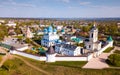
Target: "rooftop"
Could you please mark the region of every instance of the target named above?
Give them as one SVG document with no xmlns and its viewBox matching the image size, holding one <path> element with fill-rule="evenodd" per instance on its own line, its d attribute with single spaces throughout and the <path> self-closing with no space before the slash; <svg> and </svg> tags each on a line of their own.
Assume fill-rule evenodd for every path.
<svg viewBox="0 0 120 75">
<path fill-rule="evenodd" d="M 48 54 L 54 54 L 55 52 L 55 50 L 54 49 L 51 45 L 46 52 Z"/>
<path fill-rule="evenodd" d="M 110 35 L 107 39 L 107 41 L 110 41 L 108 42 L 113 41 L 112 37 Z"/>
<path fill-rule="evenodd" d="M 74 51 L 77 47 L 77 46 L 69 44 L 58 44 L 55 46 L 61 47 Z"/>
</svg>

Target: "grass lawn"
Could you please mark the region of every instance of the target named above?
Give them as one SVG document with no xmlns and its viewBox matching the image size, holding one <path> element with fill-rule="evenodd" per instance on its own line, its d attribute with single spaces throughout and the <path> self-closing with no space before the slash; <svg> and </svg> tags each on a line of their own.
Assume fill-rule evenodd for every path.
<svg viewBox="0 0 120 75">
<path fill-rule="evenodd" d="M 30 61 L 28 62 L 38 67 L 51 73 L 53 74 L 51 75 L 120 75 L 120 73 L 119 69 L 105 69 L 101 70 L 93 69 L 82 69 L 81 67 L 87 63 L 85 62 L 78 61 L 70 62 L 72 61 L 68 62 L 70 61 L 64 61 L 52 63 L 47 63 L 42 61 L 38 61 L 31 59 L 23 57 L 25 60 Z M 38 74 L 33 74 L 36 75 Z"/>
<path fill-rule="evenodd" d="M 54 63 L 47 63 L 48 65 L 61 66 L 74 68 L 80 68 L 86 64 L 88 62 L 84 61 L 58 61 Z"/>
<path fill-rule="evenodd" d="M 77 62 L 77 61 L 72 62 L 70 61 L 71 62 L 65 61 L 58 62 L 52 63 L 48 63 L 40 61 L 38 61 L 31 59 L 23 57 L 22 58 L 26 60 L 30 63 L 38 67 L 39 68 L 43 69 L 43 70 L 47 71 L 53 75 L 120 75 L 120 73 L 119 69 L 106 69 L 102 70 L 92 69 L 82 69 L 81 67 L 85 64 L 87 63 L 85 62 L 80 62 L 82 61 Z M 29 68 L 26 64 L 19 59 L 15 58 L 11 60 L 6 61 L 11 63 L 13 63 L 11 64 L 15 66 L 9 70 L 9 71 L 4 68 L 0 68 L 0 75 L 45 75 L 39 72 L 34 69 L 33 70 L 30 66 Z"/>
<path fill-rule="evenodd" d="M 45 75 L 41 73 L 40 72 L 33 69 L 25 64 L 24 63 L 24 62 L 19 59 L 15 58 L 11 60 L 7 60 L 4 64 L 0 69 L 0 75 Z M 7 69 L 9 66 L 10 70 Z M 5 66 L 6 64 L 6 68 Z"/>
<path fill-rule="evenodd" d="M 0 63 L 2 59 L 2 55 L 0 55 Z"/>
<path fill-rule="evenodd" d="M 109 53 L 112 49 L 113 51 L 114 47 L 110 47 L 108 48 L 103 52 L 105 53 Z"/>
</svg>

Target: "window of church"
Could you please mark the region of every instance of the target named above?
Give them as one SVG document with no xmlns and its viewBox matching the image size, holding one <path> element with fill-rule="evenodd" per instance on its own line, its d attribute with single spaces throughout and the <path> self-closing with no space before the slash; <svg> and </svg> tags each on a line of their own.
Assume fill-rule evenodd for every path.
<svg viewBox="0 0 120 75">
<path fill-rule="evenodd" d="M 89 45 L 89 48 L 91 48 L 91 45 Z"/>
<path fill-rule="evenodd" d="M 93 39 L 93 32 L 91 36 Z"/>
<path fill-rule="evenodd" d="M 86 49 L 88 47 L 85 46 L 84 48 Z"/>
</svg>

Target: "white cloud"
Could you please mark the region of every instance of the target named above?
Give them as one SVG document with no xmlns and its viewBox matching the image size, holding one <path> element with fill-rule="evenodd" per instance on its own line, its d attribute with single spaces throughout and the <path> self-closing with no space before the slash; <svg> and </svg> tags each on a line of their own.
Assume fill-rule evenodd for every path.
<svg viewBox="0 0 120 75">
<path fill-rule="evenodd" d="M 80 2 L 80 5 L 87 5 L 91 4 L 91 2 Z"/>
<path fill-rule="evenodd" d="M 71 1 L 69 0 L 61 0 L 64 2 L 69 3 Z"/>
<path fill-rule="evenodd" d="M 37 7 L 35 5 L 28 3 L 18 3 L 13 0 L 6 0 L 2 2 L 1 5 L 6 6 L 7 5 L 17 7 L 15 6 L 20 7 Z"/>
<path fill-rule="evenodd" d="M 71 1 L 69 0 L 56 0 L 59 1 L 66 3 L 69 3 Z"/>
</svg>

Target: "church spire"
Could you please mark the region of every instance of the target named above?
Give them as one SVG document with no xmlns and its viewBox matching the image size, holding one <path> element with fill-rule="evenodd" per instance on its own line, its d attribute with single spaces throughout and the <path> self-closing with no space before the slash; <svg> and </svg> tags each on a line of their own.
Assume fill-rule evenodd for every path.
<svg viewBox="0 0 120 75">
<path fill-rule="evenodd" d="M 92 26 L 96 27 L 96 22 L 94 20 L 94 25 Z"/>
</svg>

